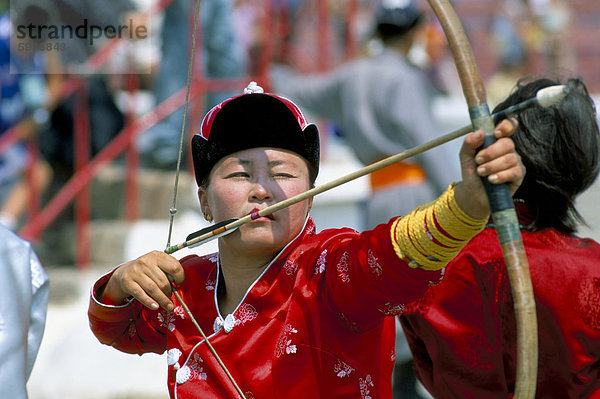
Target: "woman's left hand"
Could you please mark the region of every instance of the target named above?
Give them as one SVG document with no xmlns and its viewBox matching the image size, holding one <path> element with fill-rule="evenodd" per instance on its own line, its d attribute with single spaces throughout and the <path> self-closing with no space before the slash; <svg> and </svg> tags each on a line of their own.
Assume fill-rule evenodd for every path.
<svg viewBox="0 0 600 399">
<path fill-rule="evenodd" d="M 516 119 L 502 121 L 495 129 L 494 134 L 498 139 L 495 143 L 483 150 L 477 151 L 484 143 L 484 134 L 482 130 L 471 133 L 465 137 L 460 153 L 460 158 L 462 174 L 462 181 L 455 186 L 455 198 L 461 209 L 474 218 L 482 219 L 489 215 L 490 208 L 487 196 L 481 178 L 487 178 L 490 183 L 495 184 L 507 183 L 511 194 L 514 194 L 522 182 L 525 175 L 525 169 L 520 157 L 515 150 L 514 142 L 508 137 L 515 131 L 517 124 Z"/>
</svg>

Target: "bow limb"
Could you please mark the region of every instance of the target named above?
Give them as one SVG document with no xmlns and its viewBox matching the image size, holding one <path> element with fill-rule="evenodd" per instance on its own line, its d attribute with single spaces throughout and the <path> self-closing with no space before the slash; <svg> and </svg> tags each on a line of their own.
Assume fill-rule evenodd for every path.
<svg viewBox="0 0 600 399">
<path fill-rule="evenodd" d="M 492 211 L 492 215 L 502 249 L 513 296 L 517 328 L 517 365 L 514 398 L 534 398 L 536 389 L 538 352 L 537 324 L 534 295 L 527 260 L 520 233 L 518 221 L 510 193 L 506 185 L 491 185 L 484 178 L 484 183 Z M 486 138 L 484 146 L 488 146 L 495 141 L 494 134 L 494 123 L 487 104 L 484 86 L 469 42 L 460 21 L 448 0 L 427 0 L 442 25 L 453 55 L 469 110 L 470 116 L 474 130 L 483 129 Z"/>
</svg>

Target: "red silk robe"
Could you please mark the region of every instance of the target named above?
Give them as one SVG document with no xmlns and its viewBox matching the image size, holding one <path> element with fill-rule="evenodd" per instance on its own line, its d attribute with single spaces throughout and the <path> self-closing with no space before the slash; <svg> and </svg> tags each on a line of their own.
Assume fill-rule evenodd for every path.
<svg viewBox="0 0 600 399">
<path fill-rule="evenodd" d="M 395 325 L 393 317 L 404 310 L 405 304 L 421 297 L 430 286 L 440 281 L 442 273 L 410 268 L 393 250 L 390 234 L 391 223 L 363 233 L 347 229 L 329 229 L 316 234 L 313 222 L 309 219 L 302 233 L 286 246 L 252 285 L 232 315 L 220 315 L 217 302 L 219 267 L 217 254 L 202 257 L 192 256 L 182 259 L 186 279 L 179 292 L 210 341 L 247 398 L 391 398 L 391 375 L 394 362 Z M 123 306 L 109 306 L 96 301 L 95 292 L 109 279 L 110 273 L 95 284 L 89 308 L 89 316 L 92 329 L 101 342 L 130 353 L 167 352 L 169 392 L 172 398 L 214 398 L 237 397 L 236 390 L 175 298 L 175 311 L 150 311 L 135 301 Z"/>
<path fill-rule="evenodd" d="M 458 256 L 448 264 L 443 283 L 429 290 L 425 297 L 400 318 L 413 354 L 414 364 L 419 378 L 435 398 L 511 398 L 514 392 L 516 361 L 516 330 L 512 295 L 498 238 L 493 228 L 488 228 L 471 240 Z M 539 359 L 536 397 L 541 399 L 556 398 L 600 398 L 600 245 L 592 240 L 569 236 L 550 229 L 534 233 L 522 231 L 522 236 L 527 255 L 535 297 L 539 337 Z M 517 203 L 520 216 L 527 212 L 521 205 Z M 529 223 L 528 219 L 521 216 L 521 223 Z"/>
</svg>

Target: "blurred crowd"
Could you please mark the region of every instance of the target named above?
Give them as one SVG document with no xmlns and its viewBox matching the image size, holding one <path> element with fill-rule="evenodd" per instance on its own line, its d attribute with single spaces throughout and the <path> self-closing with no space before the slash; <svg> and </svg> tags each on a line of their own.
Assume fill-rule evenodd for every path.
<svg viewBox="0 0 600 399">
<path fill-rule="evenodd" d="M 0 222 L 13 229 L 22 227 L 28 207 L 34 209 L 30 192 L 37 198 L 42 193 L 47 197 L 57 192 L 72 175 L 74 168 L 74 111 L 81 99 L 71 87 L 73 81 L 85 82 L 88 112 L 89 152 L 93 157 L 124 128 L 131 101 L 130 75 L 136 76 L 135 90 L 146 95 L 133 106 L 135 117 L 150 110 L 179 92 L 178 104 L 182 104 L 182 91 L 186 84 L 196 3 L 188 0 L 131 0 L 107 3 L 94 0 L 18 0 L 10 3 L 3 1 L 2 112 L 0 136 L 16 130 L 17 142 L 0 148 L 2 153 Z M 223 83 L 203 86 L 208 93 L 191 101 L 186 128 L 197 125 L 206 110 L 239 90 L 240 83 L 222 84 L 230 79 L 258 78 L 270 90 L 270 64 L 281 63 L 300 73 L 330 70 L 351 59 L 377 54 L 384 47 L 374 33 L 373 14 L 378 0 L 311 2 L 276 0 L 267 5 L 257 0 L 209 0 L 200 2 L 200 18 L 192 80 L 197 81 L 201 77 Z M 495 72 L 486 78 L 491 106 L 503 98 L 518 78 L 539 70 L 576 70 L 575 59 L 568 35 L 572 17 L 568 2 L 561 0 L 505 0 L 495 3 L 490 13 L 489 37 Z M 460 88 L 442 30 L 426 3 L 416 1 L 425 13 L 407 57 L 411 64 L 424 71 L 436 95 L 460 95 Z M 168 116 L 138 134 L 135 139 L 142 168 L 174 169 L 178 156 L 178 144 L 183 122 L 183 106 L 175 109 Z M 107 51 L 107 34 L 94 41 L 63 35 L 16 35 L 15 26 L 79 26 L 85 23 L 101 27 L 126 25 L 132 32 L 141 27 L 147 33 L 142 37 L 127 36 L 124 44 Z"/>
<path fill-rule="evenodd" d="M 461 96 L 461 88 L 442 28 L 424 0 L 332 0 L 327 2 L 290 0 L 125 0 L 106 2 L 98 0 L 12 0 L 0 0 L 0 223 L 17 233 L 31 215 L 52 198 L 76 172 L 79 151 L 93 157 L 102 151 L 132 119 L 164 107 L 151 124 L 137 131 L 131 143 L 139 153 L 139 168 L 174 172 L 180 155 L 180 134 L 195 132 L 206 110 L 237 93 L 251 80 L 259 80 L 262 87 L 290 97 L 317 117 L 328 121 L 323 133 L 343 140 L 366 165 L 427 140 L 438 131 L 430 101 L 437 96 Z M 501 0 L 488 7 L 486 63 L 494 65 L 484 75 L 490 106 L 494 106 L 507 96 L 520 78 L 543 72 L 577 74 L 577 60 L 569 33 L 574 17 L 567 0 Z M 405 209 L 384 210 L 392 197 L 413 195 L 422 184 L 421 195 L 405 202 L 409 210 L 438 196 L 452 178 L 452 171 L 436 164 L 435 158 L 424 158 L 378 177 L 371 185 L 373 202 L 366 205 L 365 228 L 381 223 Z M 410 388 L 396 397 L 421 397 L 413 389 L 416 379 L 410 368 L 410 356 L 404 348 L 405 357 L 398 355 L 397 387 L 410 384 Z M 90 26 L 101 27 L 98 37 L 66 35 L 63 27 L 81 28 L 91 36 Z M 192 85 L 199 82 L 204 95 L 192 97 L 188 107 L 184 109 L 188 79 Z M 126 27 L 129 34 L 120 36 L 120 45 L 113 47 L 114 27 Z M 79 128 L 87 132 L 88 144 L 80 148 L 75 137 Z M 398 105 L 389 116 L 382 111 L 391 104 Z M 62 222 L 72 221 L 72 213 L 61 214 Z M 368 78 L 364 70 L 375 66 L 375 74 Z M 380 122 L 363 126 L 364 118 Z M 381 14 L 380 7 L 399 10 Z M 388 180 L 390 176 L 403 176 L 400 182 Z M 458 7 L 468 7 L 467 2 L 456 2 Z M 416 115 L 422 115 L 425 120 L 415 122 Z M 123 164 L 122 155 L 112 161 Z M 400 87 L 394 94 L 385 89 Z M 471 21 L 464 20 L 468 32 Z M 409 191 L 389 191 L 394 187 Z M 322 102 L 314 100 L 309 90 Z M 388 133 L 391 125 L 396 133 Z"/>
</svg>

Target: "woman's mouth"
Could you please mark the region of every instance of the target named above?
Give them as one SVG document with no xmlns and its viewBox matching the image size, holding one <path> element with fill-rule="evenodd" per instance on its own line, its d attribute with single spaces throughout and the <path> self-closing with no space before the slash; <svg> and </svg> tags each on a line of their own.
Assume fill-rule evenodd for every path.
<svg viewBox="0 0 600 399">
<path fill-rule="evenodd" d="M 258 213 L 261 211 L 257 208 L 255 208 L 248 214 L 250 215 L 252 220 L 259 220 L 265 221 L 270 220 L 274 220 L 274 218 L 272 214 L 267 214 L 269 215 L 262 216 Z"/>
</svg>

